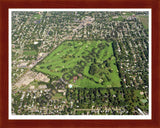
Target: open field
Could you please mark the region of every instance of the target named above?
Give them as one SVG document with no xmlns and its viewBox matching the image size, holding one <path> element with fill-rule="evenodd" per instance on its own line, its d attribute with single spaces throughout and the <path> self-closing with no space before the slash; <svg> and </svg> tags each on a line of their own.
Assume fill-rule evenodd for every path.
<svg viewBox="0 0 160 128">
<path fill-rule="evenodd" d="M 114 56 L 113 55 L 112 42 L 100 41 L 68 41 L 64 42 L 56 49 L 41 62 L 35 67 L 35 71 L 41 72 L 50 76 L 51 78 L 56 79 L 62 78 L 66 83 L 71 84 L 75 87 L 86 87 L 90 88 L 103 87 L 119 87 L 121 86 L 117 68 L 116 65 L 116 61 Z"/>
<path fill-rule="evenodd" d="M 137 16 L 138 20 L 139 18 L 142 23 L 145 29 L 149 29 L 148 28 L 149 19 L 148 16 Z"/>
</svg>

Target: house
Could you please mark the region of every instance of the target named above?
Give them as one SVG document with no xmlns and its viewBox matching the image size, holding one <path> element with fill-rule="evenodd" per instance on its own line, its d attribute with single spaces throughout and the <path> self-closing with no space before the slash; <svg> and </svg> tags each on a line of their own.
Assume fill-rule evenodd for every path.
<svg viewBox="0 0 160 128">
<path fill-rule="evenodd" d="M 78 75 L 81 79 L 82 78 L 82 74 L 79 73 Z"/>
<path fill-rule="evenodd" d="M 76 76 L 73 77 L 73 82 L 77 82 L 75 81 L 79 78 Z"/>
</svg>

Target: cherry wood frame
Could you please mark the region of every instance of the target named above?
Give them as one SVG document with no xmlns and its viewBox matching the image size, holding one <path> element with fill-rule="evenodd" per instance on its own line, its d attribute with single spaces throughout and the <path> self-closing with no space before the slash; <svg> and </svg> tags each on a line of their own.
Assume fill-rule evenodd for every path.
<svg viewBox="0 0 160 128">
<path fill-rule="evenodd" d="M 141 128 L 139 127 L 146 128 L 160 128 L 160 89 L 160 57 L 157 55 L 160 55 L 159 49 L 160 47 L 160 31 L 159 33 L 160 27 L 160 0 L 74 0 L 51 0 L 53 1 L 45 0 L 13 0 L 15 1 L 7 0 L 0 0 L 0 128 L 26 128 L 30 127 L 31 128 L 49 128 L 53 127 L 58 128 L 68 128 L 66 127 L 72 128 L 76 127 L 81 128 L 98 128 L 102 127 L 103 128 L 110 127 L 115 128 L 113 127 L 119 128 L 134 127 Z M 152 10 L 152 119 L 150 120 L 9 120 L 8 117 L 8 58 L 8 9 L 11 8 L 151 8 Z"/>
</svg>

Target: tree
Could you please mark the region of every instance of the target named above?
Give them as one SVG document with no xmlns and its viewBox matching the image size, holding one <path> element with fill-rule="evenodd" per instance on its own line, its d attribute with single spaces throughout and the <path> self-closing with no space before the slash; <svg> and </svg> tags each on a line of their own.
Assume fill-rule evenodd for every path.
<svg viewBox="0 0 160 128">
<path fill-rule="evenodd" d="M 97 71 L 97 66 L 95 64 L 91 64 L 89 71 L 89 74 L 94 75 Z"/>
<path fill-rule="evenodd" d="M 127 73 L 126 76 L 126 81 L 127 85 L 130 85 L 130 79 Z"/>
</svg>

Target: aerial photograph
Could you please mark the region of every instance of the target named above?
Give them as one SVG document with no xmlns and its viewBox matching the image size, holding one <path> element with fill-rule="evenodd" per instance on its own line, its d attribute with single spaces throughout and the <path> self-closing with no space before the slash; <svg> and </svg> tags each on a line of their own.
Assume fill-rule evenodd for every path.
<svg viewBox="0 0 160 128">
<path fill-rule="evenodd" d="M 149 91 L 150 87 L 149 82 L 149 26 L 149 11 L 121 11 L 87 11 L 80 10 L 66 11 L 54 11 L 48 10 L 22 11 L 15 10 L 17 11 L 11 11 L 11 42 L 10 46 L 11 52 L 11 60 L 10 64 L 11 68 L 11 114 L 14 115 L 88 115 L 106 115 L 149 115 Z"/>
</svg>

